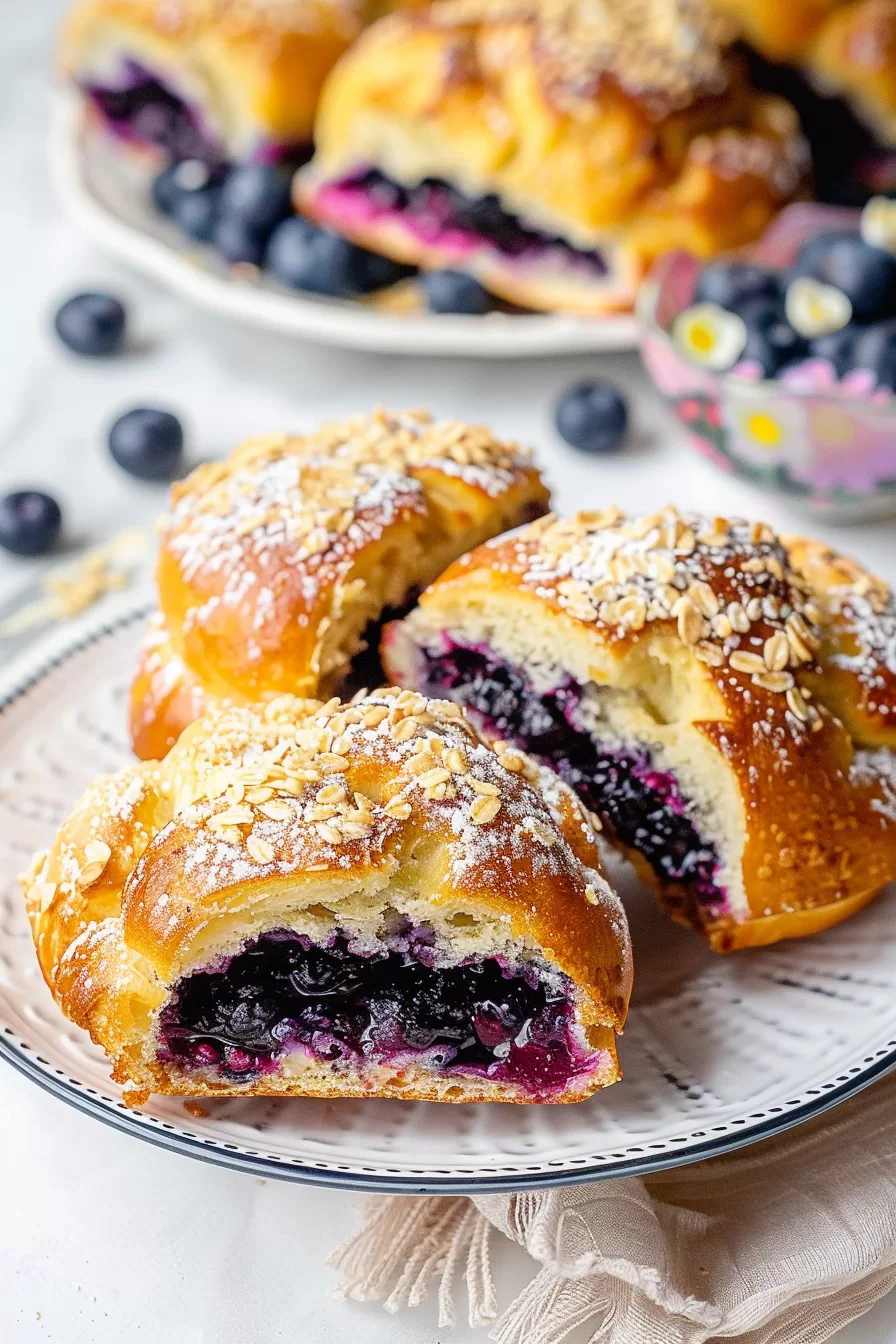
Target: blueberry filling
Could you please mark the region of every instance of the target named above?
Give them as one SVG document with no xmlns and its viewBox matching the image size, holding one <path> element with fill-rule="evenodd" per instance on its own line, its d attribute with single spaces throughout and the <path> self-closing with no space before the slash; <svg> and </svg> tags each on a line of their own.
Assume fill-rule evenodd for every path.
<svg viewBox="0 0 896 1344">
<path fill-rule="evenodd" d="M 552 767 L 611 829 L 620 842 L 638 851 L 663 881 L 680 884 L 701 907 L 718 907 L 727 898 L 715 879 L 720 866 L 717 849 L 698 834 L 674 775 L 654 768 L 648 752 L 642 747 L 624 748 L 605 745 L 575 726 L 575 714 L 581 702 L 581 690 L 571 678 L 546 693 L 538 693 L 512 668 L 491 653 L 450 643 L 443 654 L 428 658 L 424 684 L 418 687 L 426 694 L 446 696 L 468 707 L 490 733 L 513 742 Z"/>
<path fill-rule="evenodd" d="M 469 235 L 471 241 L 482 239 L 508 257 L 521 258 L 536 251 L 560 249 L 568 260 L 581 265 L 599 276 L 607 275 L 606 259 L 596 250 L 575 248 L 561 236 L 536 229 L 505 209 L 496 194 L 491 193 L 477 197 L 469 197 L 446 181 L 436 178 L 427 178 L 414 187 L 404 187 L 373 168 L 334 184 L 341 193 L 357 193 L 365 197 L 374 214 L 401 214 L 424 237 L 429 236 L 437 245 L 440 235 L 451 233 Z"/>
<path fill-rule="evenodd" d="M 143 67 L 129 60 L 124 65 L 121 78 L 116 87 L 87 84 L 85 91 L 109 128 L 123 139 L 150 144 L 162 149 L 175 159 L 197 159 L 214 164 L 220 156 L 215 141 L 201 125 L 199 115 Z"/>
<path fill-rule="evenodd" d="M 198 160 L 212 166 L 223 163 L 222 147 L 217 137 L 205 123 L 200 110 L 188 104 L 150 70 L 135 61 L 126 60 L 113 85 L 86 83 L 82 89 L 99 112 L 105 125 L 120 138 L 131 142 L 155 146 L 165 152 L 172 161 Z M 308 159 L 307 146 L 300 153 L 295 146 L 267 144 L 260 147 L 257 156 L 265 161 L 287 160 L 298 164 Z"/>
<path fill-rule="evenodd" d="M 262 935 L 223 966 L 182 978 L 160 1017 L 158 1059 L 189 1069 L 214 1069 L 221 1078 L 246 1081 L 278 1071 L 281 1059 L 296 1050 L 321 1060 L 352 1064 L 402 1062 L 425 1053 L 425 1065 L 443 1074 L 476 1075 L 523 1086 L 535 1097 L 562 1090 L 576 1074 L 592 1069 L 597 1059 L 574 1038 L 569 994 L 558 984 L 547 985 L 531 966 L 510 968 L 493 958 L 475 959 L 446 969 L 432 966 L 432 930 L 415 928 L 410 936 L 394 937 L 375 951 L 356 952 L 341 933 L 324 946 L 285 930 Z"/>
</svg>

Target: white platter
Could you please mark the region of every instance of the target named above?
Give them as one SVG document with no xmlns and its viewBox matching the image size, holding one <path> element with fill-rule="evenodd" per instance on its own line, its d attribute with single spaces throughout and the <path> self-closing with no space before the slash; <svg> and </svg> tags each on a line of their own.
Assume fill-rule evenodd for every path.
<svg viewBox="0 0 896 1344">
<path fill-rule="evenodd" d="M 657 912 L 648 894 L 621 875 L 635 947 L 636 992 L 621 1048 L 625 1081 L 579 1105 L 528 1107 L 302 1099 L 246 1099 L 204 1102 L 205 1115 L 190 1115 L 181 1098 L 156 1098 L 141 1110 L 128 1110 L 110 1077 L 106 1059 L 82 1031 L 63 1019 L 39 975 L 16 877 L 35 848 L 43 847 L 91 777 L 124 763 L 129 757 L 124 731 L 125 695 L 144 612 L 124 607 L 116 620 L 54 635 L 21 659 L 0 678 L 0 1056 L 52 1093 L 108 1124 L 173 1150 L 259 1175 L 376 1190 L 457 1192 L 523 1188 L 657 1170 L 746 1145 L 802 1121 L 853 1094 L 896 1065 L 896 891 L 892 890 L 846 925 L 812 939 L 719 959 Z"/>
<path fill-rule="evenodd" d="M 108 139 L 88 126 L 79 101 L 61 93 L 55 101 L 51 139 L 51 168 L 60 199 L 87 237 L 106 251 L 138 269 L 187 300 L 218 315 L 288 335 L 346 348 L 411 355 L 501 358 L 628 350 L 637 345 L 637 325 L 633 316 L 622 315 L 590 320 L 556 315 L 410 316 L 388 314 L 360 303 L 317 297 L 286 289 L 265 276 L 257 281 L 233 277 L 211 248 L 198 244 L 186 245 L 183 235 L 154 209 L 148 196 L 149 172 L 116 151 Z"/>
</svg>

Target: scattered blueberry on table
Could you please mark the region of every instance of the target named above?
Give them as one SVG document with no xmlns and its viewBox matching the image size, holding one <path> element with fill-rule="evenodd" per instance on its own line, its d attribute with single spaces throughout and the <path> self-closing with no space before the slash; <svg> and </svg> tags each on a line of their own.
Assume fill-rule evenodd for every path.
<svg viewBox="0 0 896 1344">
<path fill-rule="evenodd" d="M 585 381 L 573 385 L 562 394 L 555 407 L 555 424 L 560 435 L 567 443 L 583 452 L 598 454 L 613 454 L 622 447 L 628 429 L 628 411 L 626 403 L 618 390 L 611 385 L 594 381 Z"/>
<path fill-rule="evenodd" d="M 422 273 L 421 283 L 429 311 L 433 313 L 448 314 L 482 315 L 488 312 L 492 305 L 490 296 L 474 277 L 462 272 L 446 269 Z"/>
<path fill-rule="evenodd" d="M 790 269 L 781 271 L 742 262 L 714 262 L 703 268 L 695 284 L 693 302 L 676 316 L 669 329 L 674 346 L 690 361 L 714 372 L 743 372 L 745 376 L 775 378 L 809 360 L 826 360 L 839 380 L 860 369 L 872 372 L 878 386 L 896 391 L 896 201 L 880 197 L 866 204 L 858 229 L 838 229 L 817 234 L 805 241 Z"/>
<path fill-rule="evenodd" d="M 152 408 L 134 408 L 117 419 L 109 430 L 108 441 L 109 450 L 116 463 L 131 475 L 147 481 L 169 481 L 179 473 L 183 457 L 184 436 L 180 421 L 170 412 Z"/>
<path fill-rule="evenodd" d="M 64 345 L 77 354 L 92 357 L 108 356 L 119 352 L 124 345 L 126 329 L 126 311 L 120 301 L 111 295 L 99 292 L 83 292 L 75 295 L 62 304 L 55 315 L 54 324 L 57 335 Z"/>
<path fill-rule="evenodd" d="M 19 490 L 7 494 L 0 499 L 0 547 L 18 556 L 31 557 L 43 554 L 52 548 L 59 536 L 62 524 L 62 515 L 59 505 L 52 496 L 38 490 Z"/>
</svg>

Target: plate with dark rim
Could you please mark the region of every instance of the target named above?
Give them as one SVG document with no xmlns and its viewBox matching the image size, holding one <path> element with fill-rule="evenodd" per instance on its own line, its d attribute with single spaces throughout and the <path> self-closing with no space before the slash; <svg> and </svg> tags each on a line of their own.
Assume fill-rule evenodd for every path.
<svg viewBox="0 0 896 1344">
<path fill-rule="evenodd" d="M 145 608 L 122 602 L 112 615 L 57 630 L 5 669 L 0 678 L 0 1057 L 48 1092 L 108 1125 L 168 1149 L 258 1176 L 376 1191 L 457 1193 L 520 1189 L 648 1173 L 746 1146 L 809 1119 L 859 1091 L 896 1066 L 896 890 L 889 890 L 851 921 L 814 938 L 718 958 L 695 936 L 670 924 L 624 867 L 613 868 L 629 914 L 635 951 L 636 988 L 621 1051 L 624 1081 L 587 1101 L 569 1106 L 445 1105 L 399 1101 L 242 1098 L 186 1103 L 180 1098 L 153 1098 L 144 1108 L 128 1109 L 100 1050 L 59 1012 L 38 970 L 17 879 L 33 850 L 44 847 L 90 778 L 128 761 L 124 704 Z"/>
</svg>

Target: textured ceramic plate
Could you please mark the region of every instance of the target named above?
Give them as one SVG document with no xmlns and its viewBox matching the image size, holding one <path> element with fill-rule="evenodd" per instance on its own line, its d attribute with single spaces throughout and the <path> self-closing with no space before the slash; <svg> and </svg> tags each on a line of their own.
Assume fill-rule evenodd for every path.
<svg viewBox="0 0 896 1344">
<path fill-rule="evenodd" d="M 16 880 L 34 849 L 45 846 L 75 799 L 95 773 L 116 768 L 129 758 L 124 732 L 125 695 L 143 614 L 130 610 L 111 623 L 57 634 L 14 665 L 0 682 L 0 1054 L 33 1080 L 83 1111 L 137 1136 L 196 1157 L 267 1176 L 371 1189 L 457 1191 L 518 1188 L 650 1171 L 739 1147 L 802 1121 L 861 1089 L 896 1064 L 896 891 L 889 893 L 846 925 L 811 940 L 719 959 L 656 912 L 648 895 L 621 874 L 635 946 L 636 992 L 621 1050 L 625 1081 L 581 1104 L 564 1106 L 444 1105 L 399 1102 L 254 1099 L 205 1102 L 200 1116 L 189 1115 L 182 1099 L 155 1099 L 144 1110 L 126 1110 L 101 1052 L 58 1012 L 39 974 Z"/>
<path fill-rule="evenodd" d="M 50 160 L 58 193 L 84 233 L 103 249 L 139 269 L 189 301 L 216 314 L 289 335 L 353 349 L 406 354 L 502 358 L 634 349 L 638 341 L 635 317 L 623 315 L 591 320 L 553 315 L 515 315 L 495 313 L 482 317 L 389 314 L 362 303 L 314 297 L 291 291 L 266 278 L 256 281 L 234 278 L 211 250 L 199 244 L 187 246 L 181 233 L 155 211 L 148 198 L 149 174 L 114 151 L 107 139 L 87 129 L 80 105 L 61 94 L 54 110 Z"/>
</svg>

